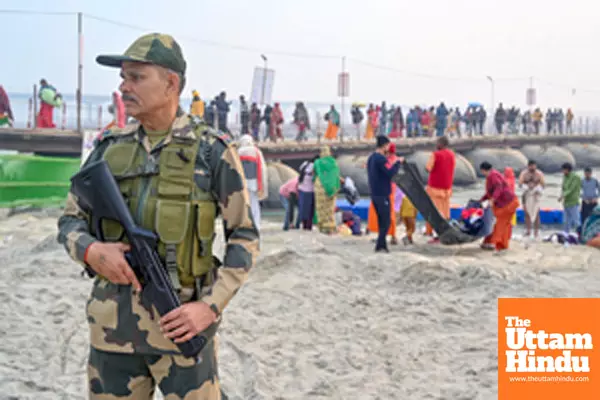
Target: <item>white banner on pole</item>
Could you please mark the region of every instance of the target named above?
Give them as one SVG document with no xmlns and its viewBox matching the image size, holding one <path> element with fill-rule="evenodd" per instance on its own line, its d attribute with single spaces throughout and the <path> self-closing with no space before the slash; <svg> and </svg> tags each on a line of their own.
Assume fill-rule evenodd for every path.
<svg viewBox="0 0 600 400">
<path fill-rule="evenodd" d="M 251 103 L 257 103 L 258 105 L 271 104 L 272 100 L 272 94 L 274 82 L 275 71 L 271 69 L 267 69 L 265 74 L 265 69 L 261 67 L 256 67 L 254 71 L 250 100 Z"/>
<path fill-rule="evenodd" d="M 526 101 L 528 106 L 534 106 L 536 103 L 536 89 L 532 88 L 528 88 L 530 89 L 527 89 L 526 97 Z"/>
<path fill-rule="evenodd" d="M 349 73 L 345 72 L 338 74 L 338 96 L 341 97 L 349 97 Z"/>
</svg>

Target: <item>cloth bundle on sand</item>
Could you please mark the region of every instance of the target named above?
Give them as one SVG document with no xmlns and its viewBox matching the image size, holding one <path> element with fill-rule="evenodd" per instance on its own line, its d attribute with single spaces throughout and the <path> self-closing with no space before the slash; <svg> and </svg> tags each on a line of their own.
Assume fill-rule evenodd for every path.
<svg viewBox="0 0 600 400">
<path fill-rule="evenodd" d="M 361 221 L 359 216 L 350 211 L 344 211 L 342 214 L 342 219 L 343 223 L 347 225 L 351 230 L 353 235 L 358 236 L 362 235 L 361 226 Z"/>
<path fill-rule="evenodd" d="M 349 204 L 354 205 L 360 198 L 360 194 L 358 191 L 354 182 L 350 177 L 344 178 L 344 183 L 341 188 L 340 192 L 344 194 Z"/>
<path fill-rule="evenodd" d="M 575 245 L 579 244 L 579 239 L 577 235 L 573 233 L 557 232 L 547 237 L 542 241 L 551 243 L 564 244 Z"/>
<path fill-rule="evenodd" d="M 459 228 L 462 232 L 475 237 L 486 237 L 493 231 L 494 223 L 494 217 L 492 209 L 489 206 L 484 208 L 480 202 L 471 199 L 461 213 L 461 221 L 451 221 L 451 224 Z"/>
</svg>

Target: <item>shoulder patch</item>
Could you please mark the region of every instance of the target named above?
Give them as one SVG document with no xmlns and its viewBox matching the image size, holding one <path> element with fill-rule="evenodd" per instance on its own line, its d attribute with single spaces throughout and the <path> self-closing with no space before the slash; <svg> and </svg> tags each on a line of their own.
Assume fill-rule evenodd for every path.
<svg viewBox="0 0 600 400">
<path fill-rule="evenodd" d="M 230 144 L 232 143 L 231 137 L 227 134 L 223 134 L 225 133 L 218 135 L 218 138 L 222 141 L 229 145 Z"/>
<path fill-rule="evenodd" d="M 111 127 L 103 131 L 98 137 L 98 143 L 108 139 L 112 139 L 113 140 L 121 138 L 129 137 L 135 135 L 139 128 L 139 124 L 137 123 L 135 124 L 129 124 L 122 128 L 115 127 Z"/>
<path fill-rule="evenodd" d="M 216 130 L 207 126 L 204 126 L 201 132 L 202 136 L 206 139 L 211 143 L 215 141 L 219 141 L 227 147 L 233 144 L 231 137 L 227 134 Z"/>
</svg>

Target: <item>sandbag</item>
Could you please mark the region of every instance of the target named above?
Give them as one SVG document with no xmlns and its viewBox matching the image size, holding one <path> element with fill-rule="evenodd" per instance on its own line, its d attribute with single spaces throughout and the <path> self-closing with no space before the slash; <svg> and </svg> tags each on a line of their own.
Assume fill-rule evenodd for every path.
<svg viewBox="0 0 600 400">
<path fill-rule="evenodd" d="M 472 165 L 465 157 L 458 153 L 456 153 L 456 166 L 453 184 L 459 186 L 465 186 L 473 184 L 477 182 L 477 175 Z M 429 175 L 425 168 L 430 156 L 433 152 L 423 151 L 418 151 L 406 157 L 407 161 L 415 164 L 421 176 L 426 182 Z"/>
<path fill-rule="evenodd" d="M 526 145 L 520 149 L 520 150 L 528 160 L 535 160 L 539 169 L 546 173 L 556 173 L 561 172 L 563 164 L 569 162 L 575 169 L 576 165 L 576 161 L 572 154 L 566 149 L 556 146 L 552 146 Z"/>
<path fill-rule="evenodd" d="M 268 176 L 268 197 L 261 202 L 261 207 L 266 208 L 274 209 L 283 208 L 280 200 L 279 191 L 282 185 L 286 183 L 288 180 L 298 176 L 298 172 L 286 165 L 280 162 L 267 162 Z"/>
<path fill-rule="evenodd" d="M 472 165 L 478 176 L 482 177 L 481 171 L 479 169 L 481 163 L 486 162 L 490 163 L 494 169 L 503 172 L 506 167 L 511 167 L 516 174 L 526 168 L 527 164 L 527 159 L 520 151 L 508 148 L 502 149 L 491 149 L 481 148 L 466 152 L 465 157 Z"/>
<path fill-rule="evenodd" d="M 370 194 L 370 190 L 368 182 L 368 177 L 366 169 L 367 156 L 356 156 L 344 155 L 337 158 L 337 162 L 340 169 L 341 176 L 346 177 L 350 177 L 353 181 L 357 189 L 361 196 L 367 196 Z"/>
<path fill-rule="evenodd" d="M 494 166 L 498 171 L 503 172 L 506 167 L 511 167 L 517 176 L 522 171 L 527 168 L 528 159 L 519 151 L 514 149 L 508 148 L 504 149 L 492 149 L 493 154 L 495 154 L 498 159 L 499 166 Z"/>
<path fill-rule="evenodd" d="M 565 147 L 573 156 L 577 165 L 583 168 L 588 167 L 596 167 L 600 166 L 600 146 L 595 144 L 579 143 L 570 143 L 565 145 Z"/>
</svg>

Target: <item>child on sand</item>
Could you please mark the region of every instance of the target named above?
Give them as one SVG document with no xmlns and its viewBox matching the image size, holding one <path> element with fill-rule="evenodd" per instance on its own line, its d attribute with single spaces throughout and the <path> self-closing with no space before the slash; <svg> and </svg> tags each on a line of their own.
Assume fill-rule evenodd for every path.
<svg viewBox="0 0 600 400">
<path fill-rule="evenodd" d="M 405 227 L 406 231 L 406 236 L 402 240 L 403 244 L 406 245 L 413 244 L 413 237 L 416 227 L 417 210 L 407 196 L 396 186 L 395 204 L 399 205 L 395 209 L 397 217 L 397 220 L 401 220 Z"/>
</svg>

